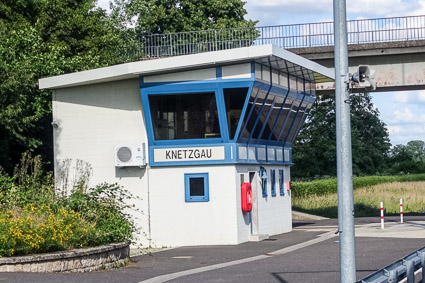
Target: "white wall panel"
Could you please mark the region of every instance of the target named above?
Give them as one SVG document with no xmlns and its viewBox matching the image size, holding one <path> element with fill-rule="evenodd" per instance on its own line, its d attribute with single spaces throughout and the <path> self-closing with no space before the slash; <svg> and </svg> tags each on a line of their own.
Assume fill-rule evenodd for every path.
<svg viewBox="0 0 425 283">
<path fill-rule="evenodd" d="M 75 160 L 82 160 L 89 163 L 93 170 L 90 182 L 91 187 L 104 182 L 113 183 L 118 183 L 142 200 L 133 201 L 143 213 L 135 212 L 133 216 L 137 217 L 137 223 L 141 231 L 148 234 L 147 204 L 147 186 L 146 169 L 136 167 L 120 168 L 115 167 L 114 158 L 115 150 L 114 145 L 120 143 L 147 143 L 145 126 L 143 117 L 138 79 L 121 81 L 55 90 L 53 94 L 53 120 L 57 122 L 58 127 L 54 129 L 55 157 L 55 169 L 57 177 L 59 168 L 64 160 L 71 159 L 71 166 L 68 180 L 72 183 L 75 173 Z M 141 237 L 141 243 L 148 245 L 147 237 Z"/>
</svg>

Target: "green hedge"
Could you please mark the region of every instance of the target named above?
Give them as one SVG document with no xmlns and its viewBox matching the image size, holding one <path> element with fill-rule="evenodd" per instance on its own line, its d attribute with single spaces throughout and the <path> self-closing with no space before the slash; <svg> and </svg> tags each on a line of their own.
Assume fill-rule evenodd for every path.
<svg viewBox="0 0 425 283">
<path fill-rule="evenodd" d="M 330 178 L 326 179 L 312 181 L 308 182 L 292 182 L 291 187 L 293 196 L 297 197 L 301 197 L 311 195 L 324 195 L 328 194 L 337 193 L 337 178 Z M 410 174 L 412 175 L 396 176 L 376 176 L 354 177 L 353 180 L 353 189 L 372 186 L 383 183 L 394 182 L 424 181 L 425 181 L 425 174 Z"/>
</svg>

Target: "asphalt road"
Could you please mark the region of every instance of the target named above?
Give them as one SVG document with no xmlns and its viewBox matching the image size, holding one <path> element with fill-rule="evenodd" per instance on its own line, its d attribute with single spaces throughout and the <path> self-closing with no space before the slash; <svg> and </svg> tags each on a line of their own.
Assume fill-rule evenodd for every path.
<svg viewBox="0 0 425 283">
<path fill-rule="evenodd" d="M 133 261 L 125 268 L 81 274 L 50 274 L 28 273 L 0 273 L 0 282 L 38 282 L 42 283 L 59 282 L 132 282 L 137 283 L 146 280 L 150 282 L 157 282 L 169 274 L 176 275 L 169 282 L 316 282 L 339 282 L 339 249 L 338 236 L 331 236 L 336 229 L 336 219 L 317 221 L 299 221 L 294 223 L 294 230 L 290 233 L 274 236 L 267 240 L 256 243 L 252 242 L 234 246 L 216 246 L 184 247 L 166 250 L 148 255 L 132 257 Z M 401 235 L 397 238 L 389 237 L 356 237 L 356 249 L 357 279 L 361 278 L 424 246 L 425 238 L 407 238 Z M 355 224 L 362 226 L 377 222 L 380 218 L 358 218 Z M 414 220 L 425 220 L 425 217 L 405 217 L 405 221 Z M 386 218 L 390 222 L 395 222 L 399 218 Z M 181 271 L 185 271 L 190 275 L 182 276 Z M 402 233 L 409 233 L 410 237 L 413 233 L 406 230 Z M 312 243 L 304 247 L 305 243 Z"/>
</svg>

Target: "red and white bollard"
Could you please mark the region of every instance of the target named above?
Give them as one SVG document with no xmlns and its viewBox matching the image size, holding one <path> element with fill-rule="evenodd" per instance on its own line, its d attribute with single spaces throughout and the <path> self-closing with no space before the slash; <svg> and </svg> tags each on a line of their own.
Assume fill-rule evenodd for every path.
<svg viewBox="0 0 425 283">
<path fill-rule="evenodd" d="M 384 229 L 384 213 L 383 202 L 380 202 L 381 219 L 381 229 Z"/>
<path fill-rule="evenodd" d="M 403 201 L 404 200 L 400 199 L 400 218 L 401 222 L 399 223 L 403 223 Z"/>
</svg>

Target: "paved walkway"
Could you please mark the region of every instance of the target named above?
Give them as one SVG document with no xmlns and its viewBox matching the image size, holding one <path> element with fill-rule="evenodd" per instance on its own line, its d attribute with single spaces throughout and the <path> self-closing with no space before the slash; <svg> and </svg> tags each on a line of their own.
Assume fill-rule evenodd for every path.
<svg viewBox="0 0 425 283">
<path fill-rule="evenodd" d="M 267 240 L 260 242 L 253 242 L 230 246 L 213 246 L 185 247 L 170 249 L 147 255 L 136 256 L 132 258 L 134 262 L 125 268 L 113 270 L 82 274 L 36 274 L 14 273 L 0 273 L 0 282 L 41 282 L 45 283 L 54 282 L 164 282 L 168 281 L 177 282 L 333 282 L 339 282 L 339 249 L 338 238 L 335 233 L 337 229 L 337 219 L 329 219 L 317 221 L 294 221 L 294 230 L 290 233 L 274 236 Z M 382 232 L 380 228 L 379 217 L 371 218 L 356 218 L 356 237 L 357 279 L 361 278 L 424 246 L 425 242 L 425 216 L 410 217 L 405 216 L 405 224 L 398 224 L 399 219 L 395 217 L 387 217 L 386 227 Z"/>
</svg>

